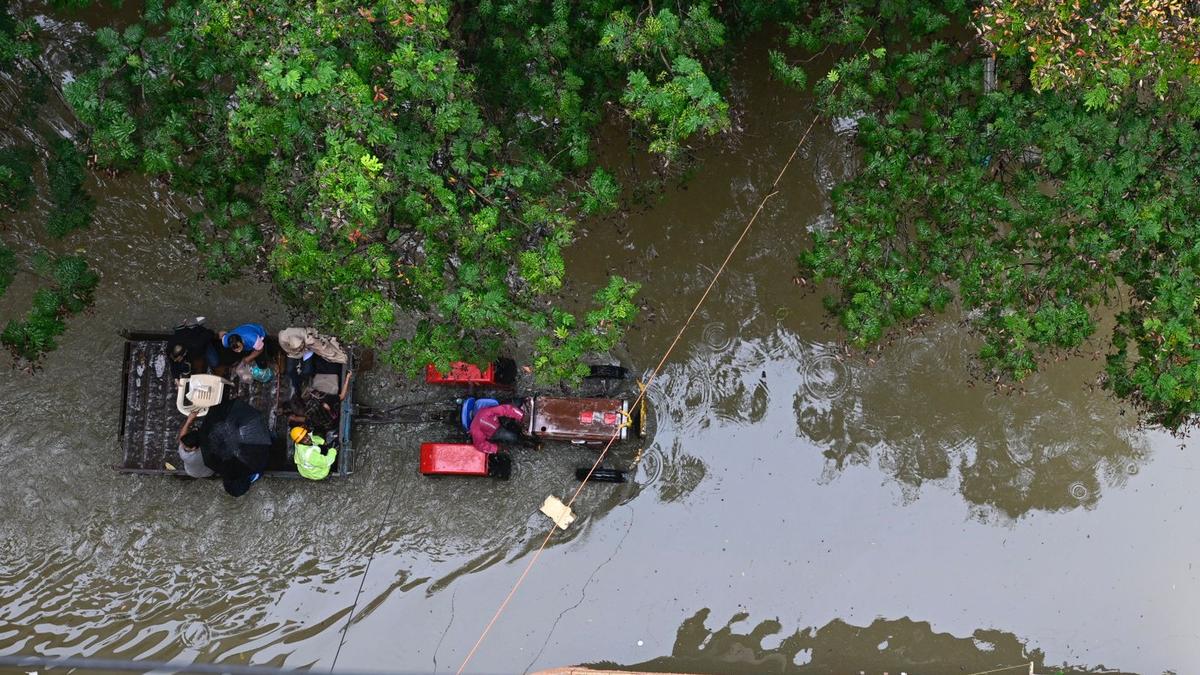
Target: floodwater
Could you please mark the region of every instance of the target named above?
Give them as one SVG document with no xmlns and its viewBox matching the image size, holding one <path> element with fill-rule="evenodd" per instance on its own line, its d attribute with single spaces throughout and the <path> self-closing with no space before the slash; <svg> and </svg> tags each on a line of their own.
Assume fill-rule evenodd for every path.
<svg viewBox="0 0 1200 675">
<path fill-rule="evenodd" d="M 1106 668 L 1143 674 L 1200 670 L 1200 583 L 1193 483 L 1200 475 L 1197 443 L 1138 428 L 1130 413 L 1090 385 L 1099 371 L 1101 344 L 1046 368 L 1015 391 L 975 380 L 969 356 L 975 343 L 952 315 L 897 334 L 884 349 L 848 354 L 813 293 L 794 283 L 794 255 L 829 218 L 828 189 L 854 172 L 852 140 L 819 124 L 712 295 L 650 389 L 656 434 L 635 465 L 633 449 L 620 450 L 609 464 L 634 469 L 631 483 L 588 485 L 576 507 L 581 519 L 553 539 L 470 663 L 471 672 L 519 672 L 587 662 L 703 672 L 969 673 L 1034 662 L 1039 673 Z M 256 319 L 276 328 L 298 319 L 258 280 L 220 286 L 203 280 L 180 227 L 187 200 L 142 177 L 97 175 L 89 186 L 98 201 L 95 225 L 60 245 L 83 250 L 103 277 L 93 309 L 71 320 L 60 346 L 34 375 L 6 369 L 0 404 L 9 422 L 0 428 L 0 653 L 261 664 L 322 670 L 455 671 L 548 531 L 537 507 L 547 494 L 569 495 L 591 451 L 565 446 L 517 452 L 513 480 L 433 480 L 416 473 L 419 442 L 446 437 L 439 427 L 359 428 L 355 476 L 319 484 L 267 479 L 242 500 L 227 498 L 216 483 L 116 475 L 122 328 L 166 328 L 197 313 L 219 326 Z M 764 54 L 746 54 L 733 76 L 738 130 L 698 154 L 699 168 L 687 182 L 637 196 L 626 213 L 589 223 L 570 260 L 577 281 L 568 296 L 583 295 L 613 271 L 643 281 L 646 310 L 618 356 L 641 373 L 653 368 L 809 121 L 811 103 L 764 78 Z M 359 381 L 359 400 L 381 403 L 436 397 L 418 384 L 373 371 Z M 603 161 L 638 185 L 650 179 L 644 159 L 626 151 L 625 131 L 615 125 L 603 131 Z M 26 249 L 38 240 L 44 204 L 7 221 L 2 236 Z M 24 274 L 0 303 L 0 318 L 20 315 L 38 280 Z M 55 72 L 66 72 L 62 52 L 85 27 L 46 23 L 65 43 L 46 58 Z M 72 128 L 52 104 L 45 121 L 59 130 Z M 27 134 L 10 126 L 0 129 L 5 141 Z"/>
</svg>

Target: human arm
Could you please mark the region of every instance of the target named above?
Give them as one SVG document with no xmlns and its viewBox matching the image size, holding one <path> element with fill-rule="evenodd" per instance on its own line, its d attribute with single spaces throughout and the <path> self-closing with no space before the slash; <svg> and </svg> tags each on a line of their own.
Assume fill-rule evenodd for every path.
<svg viewBox="0 0 1200 675">
<path fill-rule="evenodd" d="M 194 411 L 190 413 L 185 422 L 180 429 L 177 436 L 177 442 L 181 441 L 184 436 L 188 433 L 192 424 L 198 416 L 198 411 Z"/>
<path fill-rule="evenodd" d="M 511 418 L 517 421 L 522 421 L 526 414 L 523 408 L 523 403 L 514 401 L 518 405 L 508 404 L 497 406 L 495 413 L 496 417 L 506 417 Z"/>
<path fill-rule="evenodd" d="M 344 377 L 341 391 L 339 395 L 339 400 L 344 401 L 349 393 L 352 382 L 353 374 L 353 370 L 348 370 L 345 377 Z"/>
<path fill-rule="evenodd" d="M 487 427 L 483 424 L 479 415 L 477 415 L 470 428 L 470 434 L 473 446 L 478 450 L 486 454 L 493 454 L 498 451 L 499 446 L 489 440 L 489 438 L 495 427 Z"/>
<path fill-rule="evenodd" d="M 337 449 L 333 447 L 323 447 L 320 453 L 313 458 L 315 464 L 316 464 L 327 470 L 333 467 L 336 460 L 337 454 Z"/>
<path fill-rule="evenodd" d="M 313 436 L 314 444 L 318 447 L 319 451 L 314 459 L 315 463 L 327 468 L 333 464 L 337 454 L 337 448 L 331 444 L 327 444 L 325 439 L 319 436 Z"/>
<path fill-rule="evenodd" d="M 243 337 L 244 344 L 251 353 L 242 359 L 243 363 L 249 364 L 255 360 L 262 352 L 265 346 L 265 334 L 259 334 L 253 341 L 247 340 Z"/>
</svg>

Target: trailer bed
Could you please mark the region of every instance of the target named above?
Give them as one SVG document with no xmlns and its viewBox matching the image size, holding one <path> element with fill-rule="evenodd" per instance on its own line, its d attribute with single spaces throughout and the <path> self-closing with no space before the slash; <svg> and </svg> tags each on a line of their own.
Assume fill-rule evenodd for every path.
<svg viewBox="0 0 1200 675">
<path fill-rule="evenodd" d="M 169 366 L 167 346 L 171 334 L 163 332 L 136 332 L 124 334 L 126 339 L 122 377 L 122 402 L 119 438 L 121 461 L 113 467 L 120 473 L 187 476 L 178 453 L 177 432 L 186 419 L 175 407 L 176 390 Z M 276 374 L 269 383 L 236 383 L 226 389 L 226 398 L 241 398 L 265 415 L 273 440 L 266 476 L 297 477 L 298 473 L 289 451 L 285 415 L 279 412 L 281 402 L 290 395 L 290 384 L 282 377 L 284 358 L 277 345 L 271 344 L 274 357 L 271 361 Z M 331 475 L 346 475 L 350 473 L 351 461 L 350 427 L 352 406 L 352 393 L 343 402 L 339 421 L 338 460 Z M 348 367 L 344 367 L 339 381 L 348 374 Z"/>
</svg>

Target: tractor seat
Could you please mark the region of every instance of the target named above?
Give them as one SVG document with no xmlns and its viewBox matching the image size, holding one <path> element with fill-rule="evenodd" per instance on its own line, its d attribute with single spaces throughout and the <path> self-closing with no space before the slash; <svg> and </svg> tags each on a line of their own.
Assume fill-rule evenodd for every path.
<svg viewBox="0 0 1200 675">
<path fill-rule="evenodd" d="M 499 405 L 499 403 L 496 399 L 467 397 L 463 402 L 461 409 L 461 423 L 464 430 L 470 430 L 471 423 L 475 415 L 482 409 Z"/>
</svg>

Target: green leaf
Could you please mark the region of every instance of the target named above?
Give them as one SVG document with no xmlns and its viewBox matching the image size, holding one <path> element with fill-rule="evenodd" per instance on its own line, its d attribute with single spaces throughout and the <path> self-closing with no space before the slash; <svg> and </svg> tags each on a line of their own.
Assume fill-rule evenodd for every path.
<svg viewBox="0 0 1200 675">
<path fill-rule="evenodd" d="M 1104 108 L 1108 105 L 1109 97 L 1109 92 L 1103 84 L 1097 83 L 1084 94 L 1084 105 L 1089 110 L 1095 110 Z"/>
</svg>

